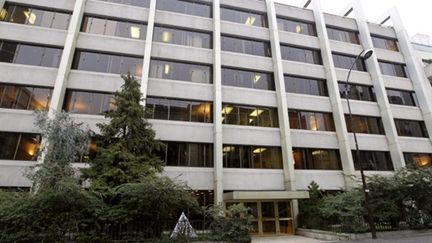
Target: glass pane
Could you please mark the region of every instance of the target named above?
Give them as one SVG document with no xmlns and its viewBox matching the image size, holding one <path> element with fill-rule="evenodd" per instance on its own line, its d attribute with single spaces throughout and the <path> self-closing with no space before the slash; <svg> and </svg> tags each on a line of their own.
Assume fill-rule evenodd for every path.
<svg viewBox="0 0 432 243">
<path fill-rule="evenodd" d="M 275 218 L 274 203 L 275 202 L 262 202 L 261 205 L 262 213 L 262 217 L 265 218 Z"/>
<path fill-rule="evenodd" d="M 39 138 L 37 135 L 27 134 L 23 134 L 18 145 L 18 147 L 15 160 L 36 160 L 38 151 L 39 142 Z"/>
<path fill-rule="evenodd" d="M 18 141 L 19 141 L 19 134 L 13 133 L 0 132 L 0 159 L 8 160 L 12 160 L 14 159 Z"/>
</svg>

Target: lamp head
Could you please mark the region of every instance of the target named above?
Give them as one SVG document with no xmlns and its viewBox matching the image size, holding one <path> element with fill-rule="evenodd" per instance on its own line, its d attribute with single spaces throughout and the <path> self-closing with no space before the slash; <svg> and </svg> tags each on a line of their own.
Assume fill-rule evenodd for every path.
<svg viewBox="0 0 432 243">
<path fill-rule="evenodd" d="M 373 49 L 368 49 L 364 51 L 362 55 L 362 59 L 365 60 L 369 58 L 373 55 L 374 51 Z"/>
</svg>

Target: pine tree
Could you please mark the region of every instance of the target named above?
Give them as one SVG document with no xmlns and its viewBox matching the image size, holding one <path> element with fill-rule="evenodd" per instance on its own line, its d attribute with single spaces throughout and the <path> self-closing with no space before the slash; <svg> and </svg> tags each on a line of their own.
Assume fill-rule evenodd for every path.
<svg viewBox="0 0 432 243">
<path fill-rule="evenodd" d="M 114 103 L 116 109 L 106 113 L 105 117 L 109 119 L 109 123 L 96 124 L 100 129 L 100 135 L 96 136 L 97 147 L 95 158 L 89 162 L 90 167 L 82 170 L 84 179 L 90 179 L 92 188 L 98 190 L 104 190 L 128 183 L 140 182 L 143 177 L 150 176 L 162 171 L 162 162 L 155 153 L 163 147 L 162 143 L 155 139 L 155 133 L 150 124 L 146 119 L 146 109 L 139 103 L 143 100 L 140 90 L 140 85 L 138 81 L 135 77 L 129 74 L 122 76 L 124 83 L 120 90 L 114 94 Z"/>
</svg>

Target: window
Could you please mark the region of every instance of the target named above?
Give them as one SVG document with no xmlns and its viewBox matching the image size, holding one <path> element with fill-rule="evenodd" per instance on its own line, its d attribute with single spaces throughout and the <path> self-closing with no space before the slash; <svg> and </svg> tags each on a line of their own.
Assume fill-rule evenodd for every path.
<svg viewBox="0 0 432 243">
<path fill-rule="evenodd" d="M 251 12 L 252 11 L 234 9 L 226 7 L 221 7 L 220 12 L 221 10 L 221 20 L 224 20 L 232 22 L 241 23 L 249 26 L 268 27 L 266 14 L 263 13 Z"/>
<path fill-rule="evenodd" d="M 404 77 L 408 77 L 408 73 L 404 64 L 391 63 L 389 62 L 379 61 L 379 63 L 382 74 L 391 76 Z"/>
<path fill-rule="evenodd" d="M 223 145 L 223 158 L 224 168 L 239 168 L 262 169 L 282 169 L 282 155 L 280 147 L 263 147 L 257 146 L 235 145 Z"/>
<path fill-rule="evenodd" d="M 170 98 L 166 98 L 148 97 L 146 101 L 146 107 L 149 111 L 148 116 L 149 119 L 174 120 L 183 121 L 198 122 L 211 123 L 213 113 L 212 108 L 212 104 L 208 102 L 192 101 L 174 99 Z"/>
<path fill-rule="evenodd" d="M 274 81 L 274 76 L 270 73 L 266 73 L 253 71 L 249 71 L 229 68 L 225 67 L 222 67 L 222 83 L 223 85 L 257 89 L 268 90 L 275 90 Z"/>
<path fill-rule="evenodd" d="M 428 133 L 425 126 L 424 122 L 422 121 L 409 120 L 395 119 L 395 123 L 398 133 L 399 136 L 420 137 L 429 137 Z"/>
<path fill-rule="evenodd" d="M 397 40 L 393 39 L 385 38 L 383 37 L 371 36 L 374 47 L 378 48 L 385 49 L 398 52 L 399 50 L 397 42 Z"/>
<path fill-rule="evenodd" d="M 412 91 L 407 91 L 390 89 L 386 89 L 387 93 L 388 101 L 389 99 L 390 104 L 404 105 L 409 106 L 417 106 L 417 100 L 414 92 Z"/>
<path fill-rule="evenodd" d="M 360 170 L 360 165 L 363 170 L 374 171 L 394 171 L 393 166 L 391 158 L 389 152 L 373 151 L 359 151 L 359 158 L 360 162 L 358 162 L 356 152 L 355 150 L 352 150 L 352 154 L 354 162 L 354 165 L 356 170 Z"/>
<path fill-rule="evenodd" d="M 322 61 L 321 56 L 319 50 L 314 50 L 305 48 L 289 46 L 285 46 L 281 45 L 281 49 L 282 59 L 287 60 L 299 62 L 303 62 L 308 63 L 322 65 Z"/>
<path fill-rule="evenodd" d="M 0 62 L 3 62 L 21 64 L 38 66 L 51 67 L 58 67 L 62 53 L 62 49 L 58 48 L 39 46 L 13 42 L 5 41 L 0 40 Z"/>
<path fill-rule="evenodd" d="M 67 30 L 68 28 L 71 15 L 70 13 L 60 12 L 56 10 L 47 10 L 36 8 L 18 5 L 10 3 L 5 3 L 3 9 L 0 9 L 1 12 L 0 17 L 0 21 L 4 21 L 8 22 L 21 24 L 38 26 L 57 29 Z"/>
<path fill-rule="evenodd" d="M 366 101 L 370 101 L 375 102 L 376 100 L 374 90 L 372 86 L 361 85 L 357 84 L 353 84 L 339 83 L 339 89 L 340 97 L 342 98 L 346 98 L 349 92 L 349 99 Z"/>
<path fill-rule="evenodd" d="M 0 159 L 5 160 L 22 160 L 35 161 L 37 158 L 40 141 L 40 135 L 34 134 L 18 133 L 4 132 L 0 132 Z"/>
<path fill-rule="evenodd" d="M 276 108 L 258 107 L 238 105 L 228 104 L 223 104 L 222 113 L 222 118 L 223 124 L 250 126 L 273 127 L 278 127 L 278 116 Z"/>
<path fill-rule="evenodd" d="M 63 107 L 64 110 L 70 113 L 83 114 L 101 115 L 107 112 L 112 111 L 116 109 L 115 102 L 113 99 L 113 95 L 111 94 L 85 91 L 67 90 L 65 97 L 65 101 Z"/>
<path fill-rule="evenodd" d="M 415 166 L 420 168 L 424 168 L 429 167 L 432 165 L 432 154 L 420 153 L 404 153 L 405 163 L 406 161 L 407 166 Z"/>
<path fill-rule="evenodd" d="M 269 42 L 251 40 L 247 39 L 243 39 L 234 37 L 222 36 L 221 40 L 222 50 L 225 51 L 241 53 L 245 54 L 261 56 L 266 57 L 271 57 L 271 53 L 270 46 Z"/>
<path fill-rule="evenodd" d="M 342 169 L 340 157 L 338 150 L 328 149 L 323 149 L 301 148 L 293 148 L 293 153 L 294 165 L 295 169 L 304 170 L 340 170 Z"/>
<path fill-rule="evenodd" d="M 119 74 L 124 74 L 131 73 L 132 75 L 141 76 L 142 74 L 142 57 L 133 57 L 114 54 L 107 54 L 94 52 L 82 51 L 76 51 L 73 64 L 72 65 L 72 69 L 88 71 Z"/>
<path fill-rule="evenodd" d="M 213 144 L 199 143 L 173 142 L 165 142 L 165 148 L 158 153 L 162 161 L 164 161 L 167 166 L 198 167 L 213 167 Z"/>
<path fill-rule="evenodd" d="M 334 121 L 331 113 L 316 112 L 312 111 L 307 111 L 289 110 L 289 120 L 291 129 L 300 129 L 316 131 L 335 131 Z"/>
<path fill-rule="evenodd" d="M 212 36 L 210 33 L 206 33 L 193 31 L 184 30 L 169 28 L 165 27 L 155 26 L 154 31 L 154 41 L 168 43 L 188 46 L 200 48 L 205 48 L 212 49 Z"/>
<path fill-rule="evenodd" d="M 313 36 L 317 36 L 317 35 L 314 23 L 305 22 L 298 20 L 289 19 L 278 17 L 277 20 L 279 30 L 284 31 Z"/>
<path fill-rule="evenodd" d="M 369 134 L 385 134 L 381 118 L 377 117 L 373 117 L 354 115 L 352 117 L 352 122 L 349 115 L 345 115 L 346 127 L 347 125 L 348 132 L 364 133 Z"/>
<path fill-rule="evenodd" d="M 101 0 L 103 1 L 115 3 L 124 4 L 129 5 L 142 7 L 149 8 L 150 2 L 150 0 Z"/>
<path fill-rule="evenodd" d="M 199 64 L 184 63 L 171 61 L 161 60 L 156 60 L 152 59 L 150 65 L 150 77 L 155 78 L 175 80 L 186 81 L 198 83 L 204 83 L 208 84 L 212 83 L 212 70 L 211 66 Z"/>
<path fill-rule="evenodd" d="M 139 23 L 122 20 L 115 20 L 107 18 L 96 17 L 90 16 L 85 16 L 83 22 L 81 30 L 83 32 L 96 34 L 113 36 L 145 40 L 146 36 L 147 26 L 143 23 Z"/>
<path fill-rule="evenodd" d="M 294 93 L 311 95 L 324 96 L 328 96 L 328 92 L 326 82 L 325 80 L 321 80 L 309 78 L 301 77 L 290 76 L 286 76 L 284 77 L 286 92 L 290 93 Z"/>
<path fill-rule="evenodd" d="M 189 0 L 190 1 L 176 0 L 157 0 L 157 9 L 160 10 L 170 11 L 174 12 L 203 17 L 211 18 L 212 16 L 212 8 L 210 4 L 199 1 Z"/>
<path fill-rule="evenodd" d="M 344 30 L 330 27 L 327 27 L 327 31 L 329 39 L 340 41 L 347 42 L 355 44 L 360 44 L 357 32 L 348 30 Z"/>
<path fill-rule="evenodd" d="M 338 68 L 349 69 L 351 68 L 351 66 L 354 62 L 356 57 L 333 53 L 332 56 L 333 56 L 334 66 Z M 362 71 L 366 71 L 366 67 L 364 62 L 362 59 L 358 59 L 354 66 L 352 70 Z"/>
<path fill-rule="evenodd" d="M 33 110 L 47 110 L 49 106 L 50 96 L 51 98 L 52 88 L 45 88 L 29 86 L 23 86 L 8 84 L 0 83 L 0 108 L 16 109 Z"/>
</svg>

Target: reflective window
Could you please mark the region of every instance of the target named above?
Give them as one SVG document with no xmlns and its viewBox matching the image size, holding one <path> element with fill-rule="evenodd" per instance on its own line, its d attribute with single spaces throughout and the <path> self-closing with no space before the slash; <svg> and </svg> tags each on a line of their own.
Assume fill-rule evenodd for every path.
<svg viewBox="0 0 432 243">
<path fill-rule="evenodd" d="M 103 35 L 115 36 L 128 38 L 145 40 L 146 36 L 147 26 L 142 23 L 138 23 L 122 20 L 116 20 L 105 18 L 89 16 L 85 16 L 83 22 L 81 30 L 82 32 L 98 34 Z"/>
<path fill-rule="evenodd" d="M 142 57 L 135 57 L 125 56 L 114 54 L 107 54 L 94 52 L 80 51 L 76 51 L 74 59 L 72 66 L 72 69 L 88 71 L 108 73 L 121 74 L 125 74 L 130 73 L 133 75 L 139 76 L 142 75 Z"/>
<path fill-rule="evenodd" d="M 408 73 L 404 64 L 392 63 L 381 61 L 379 61 L 379 63 L 382 74 L 391 76 L 404 77 L 408 77 Z"/>
<path fill-rule="evenodd" d="M 338 150 L 328 149 L 299 148 L 293 148 L 293 153 L 294 165 L 295 169 L 304 170 L 340 170 L 342 169 L 340 157 Z"/>
<path fill-rule="evenodd" d="M 340 41 L 347 42 L 355 44 L 360 44 L 360 43 L 357 32 L 348 30 L 344 30 L 330 27 L 327 27 L 327 31 L 329 39 Z"/>
<path fill-rule="evenodd" d="M 224 20 L 232 22 L 241 23 L 249 26 L 268 27 L 266 14 L 264 13 L 260 13 L 243 10 L 234 9 L 226 7 L 221 7 L 220 12 L 221 10 L 221 20 Z"/>
<path fill-rule="evenodd" d="M 424 122 L 422 121 L 409 120 L 395 119 L 395 123 L 398 133 L 399 136 L 420 137 L 429 137 L 426 127 Z"/>
<path fill-rule="evenodd" d="M 335 128 L 332 114 L 330 113 L 307 111 L 289 110 L 289 120 L 291 129 L 300 129 L 316 131 L 335 131 Z"/>
<path fill-rule="evenodd" d="M 346 55 L 338 54 L 333 53 L 332 56 L 333 56 L 334 66 L 338 68 L 349 69 L 355 60 L 355 57 Z M 364 61 L 360 59 L 354 64 L 352 71 L 353 70 L 362 71 L 366 71 L 366 67 Z"/>
<path fill-rule="evenodd" d="M 95 138 L 91 138 L 90 141 L 88 148 L 88 149 L 85 153 L 77 155 L 78 159 L 77 163 L 78 162 L 83 163 L 86 163 L 90 161 L 91 160 L 95 159 L 96 155 L 97 143 Z"/>
<path fill-rule="evenodd" d="M 359 156 L 360 162 L 358 162 L 356 152 L 357 151 L 353 150 L 352 153 L 354 164 L 356 170 L 360 170 L 360 165 L 363 170 L 374 171 L 394 171 L 393 166 L 391 158 L 389 152 L 375 151 L 359 151 Z"/>
<path fill-rule="evenodd" d="M 204 83 L 208 84 L 212 83 L 212 70 L 211 66 L 204 65 L 198 64 L 184 63 L 171 61 L 161 60 L 156 60 L 152 59 L 150 65 L 150 77 L 155 78 L 176 80 L 187 81 L 198 83 Z"/>
<path fill-rule="evenodd" d="M 209 33 L 198 32 L 171 28 L 155 26 L 154 31 L 154 41 L 168 43 L 188 46 L 202 48 L 212 48 L 212 35 Z"/>
<path fill-rule="evenodd" d="M 369 134 L 385 134 L 381 118 L 377 117 L 373 117 L 354 115 L 352 117 L 352 122 L 349 115 L 345 115 L 346 127 L 347 125 L 348 132 L 364 133 Z"/>
<path fill-rule="evenodd" d="M 198 122 L 211 123 L 213 113 L 212 109 L 212 105 L 210 102 L 192 101 L 167 98 L 148 97 L 146 100 L 146 107 L 149 113 L 147 117 L 150 119 L 175 120 L 182 121 Z"/>
<path fill-rule="evenodd" d="M 47 10 L 24 6 L 17 5 L 15 4 L 5 3 L 3 9 L 0 9 L 0 21 L 3 21 L 21 24 L 32 25 L 50 28 L 60 29 L 64 30 L 68 29 L 71 14 L 63 12 L 59 12 L 55 10 Z"/>
<path fill-rule="evenodd" d="M 228 104 L 223 104 L 222 113 L 222 118 L 223 124 L 250 126 L 273 127 L 278 127 L 278 116 L 276 108 L 258 107 L 238 105 Z"/>
<path fill-rule="evenodd" d="M 321 80 L 310 78 L 299 77 L 291 76 L 284 76 L 286 92 L 290 93 L 294 93 L 311 95 L 324 96 L 328 96 L 328 92 L 326 82 L 325 80 Z"/>
<path fill-rule="evenodd" d="M 0 159 L 5 160 L 22 160 L 35 161 L 37 158 L 40 141 L 40 135 L 34 134 L 17 133 L 5 132 L 0 132 Z"/>
<path fill-rule="evenodd" d="M 23 86 L 15 85 L 0 83 L 0 108 L 16 109 L 33 110 L 47 110 L 48 108 L 52 90 L 51 88 L 46 88 L 27 86 Z"/>
<path fill-rule="evenodd" d="M 346 98 L 348 94 L 349 95 L 349 99 L 367 101 L 371 101 L 375 102 L 376 100 L 374 90 L 372 86 L 368 86 L 364 85 L 354 84 L 338 83 L 340 96 L 342 98 Z"/>
<path fill-rule="evenodd" d="M 414 92 L 412 91 L 407 91 L 390 89 L 386 89 L 388 99 L 391 105 L 392 104 L 402 105 L 411 106 L 417 106 L 417 100 Z"/>
<path fill-rule="evenodd" d="M 297 20 L 282 18 L 278 17 L 277 20 L 279 30 L 284 31 L 292 32 L 295 33 L 308 35 L 313 36 L 317 36 L 317 35 L 314 23 L 305 22 Z"/>
<path fill-rule="evenodd" d="M 130 5 L 142 7 L 149 8 L 150 2 L 150 0 L 101 0 L 103 1 L 115 3 Z"/>
<path fill-rule="evenodd" d="M 208 3 L 203 2 L 194 0 L 182 1 L 184 0 L 157 0 L 157 9 L 162 10 L 175 12 L 180 13 L 197 16 L 211 18 L 212 16 L 212 6 Z"/>
<path fill-rule="evenodd" d="M 261 147 L 257 146 L 235 145 L 223 145 L 223 158 L 224 168 L 244 168 L 267 169 L 283 169 L 282 160 L 282 155 L 280 147 Z"/>
<path fill-rule="evenodd" d="M 70 113 L 83 114 L 102 115 L 107 112 L 112 111 L 116 109 L 114 98 L 112 94 L 83 91 L 67 90 L 63 107 L 64 110 Z"/>
<path fill-rule="evenodd" d="M 282 59 L 287 60 L 299 62 L 303 62 L 308 63 L 322 65 L 322 61 L 320 51 L 316 50 L 298 47 L 289 46 L 285 46 L 281 45 L 281 49 Z"/>
<path fill-rule="evenodd" d="M 62 49 L 58 48 L 48 47 L 33 45 L 19 43 L 0 40 L 0 62 L 12 63 L 29 65 L 51 67 L 58 67 L 62 53 Z"/>
<path fill-rule="evenodd" d="M 271 50 L 269 42 L 251 40 L 247 39 L 243 39 L 235 37 L 222 36 L 221 40 L 222 50 L 225 51 L 234 52 L 252 55 L 262 56 L 267 57 L 271 57 Z"/>
<path fill-rule="evenodd" d="M 224 85 L 241 87 L 248 88 L 260 89 L 265 90 L 275 90 L 274 81 L 274 76 L 270 73 L 266 73 L 260 72 L 250 71 L 235 69 L 224 67 L 222 67 L 222 84 Z"/>
<path fill-rule="evenodd" d="M 404 155 L 405 161 L 407 165 L 415 166 L 420 168 L 424 168 L 432 166 L 432 154 L 420 153 L 404 153 Z"/>
<path fill-rule="evenodd" d="M 172 142 L 165 142 L 165 148 L 161 151 L 159 153 L 160 158 L 165 162 L 166 166 L 171 166 L 194 167 L 213 167 L 213 144 L 201 143 Z"/>
<path fill-rule="evenodd" d="M 371 36 L 373 43 L 374 47 L 378 48 L 385 49 L 398 52 L 399 50 L 397 42 L 397 40 L 393 39 L 385 38 L 383 37 Z"/>
</svg>

